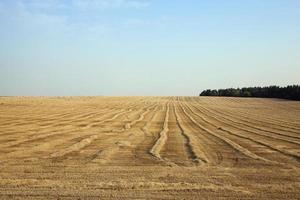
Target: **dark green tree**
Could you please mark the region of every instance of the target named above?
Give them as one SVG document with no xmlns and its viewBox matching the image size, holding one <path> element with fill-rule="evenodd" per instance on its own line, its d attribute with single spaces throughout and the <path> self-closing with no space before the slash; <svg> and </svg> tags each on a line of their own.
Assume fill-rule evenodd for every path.
<svg viewBox="0 0 300 200">
<path fill-rule="evenodd" d="M 273 98 L 279 98 L 295 100 L 300 100 L 300 86 L 298 85 L 290 85 L 286 87 L 273 86 L 265 87 L 254 87 L 236 88 L 238 89 L 233 88 L 221 89 L 217 90 L 213 90 L 207 89 L 209 90 L 205 90 L 199 95 L 202 96 L 219 96 L 240 97 L 252 97 Z"/>
</svg>

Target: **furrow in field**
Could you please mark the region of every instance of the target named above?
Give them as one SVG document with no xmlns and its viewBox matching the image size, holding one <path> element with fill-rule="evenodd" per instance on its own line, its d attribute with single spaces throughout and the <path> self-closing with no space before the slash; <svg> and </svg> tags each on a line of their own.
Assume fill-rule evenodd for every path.
<svg viewBox="0 0 300 200">
<path fill-rule="evenodd" d="M 136 124 L 136 123 L 141 121 L 144 120 L 145 116 L 146 115 L 150 112 L 153 107 L 155 107 L 155 105 L 153 106 L 151 106 L 147 108 L 144 112 L 139 115 L 139 118 L 130 122 L 125 124 L 124 129 L 127 130 L 129 129 Z"/>
<path fill-rule="evenodd" d="M 292 133 L 299 134 L 300 130 L 300 126 L 298 127 L 296 126 L 299 126 L 294 123 L 290 123 L 277 120 L 273 120 L 265 115 L 264 116 L 262 120 L 261 117 L 263 117 L 259 114 L 254 113 L 249 111 L 247 112 L 239 110 L 235 111 L 236 110 L 228 111 L 227 109 L 226 113 L 230 116 L 232 116 L 234 117 L 237 112 L 240 119 L 248 123 L 255 124 L 262 126 L 273 127 L 278 130 Z"/>
<path fill-rule="evenodd" d="M 161 131 L 159 135 L 159 137 L 156 141 L 153 147 L 151 148 L 150 153 L 155 157 L 161 160 L 162 160 L 160 153 L 162 149 L 167 141 L 167 133 L 169 129 L 168 129 L 169 111 L 169 104 L 168 102 L 166 112 L 164 120 L 164 123 Z"/>
<path fill-rule="evenodd" d="M 83 126 L 82 127 L 83 130 L 95 127 L 97 127 L 102 124 L 106 122 L 112 121 L 119 117 L 125 115 L 123 114 L 131 113 L 133 109 L 135 106 L 136 105 L 131 105 L 129 106 L 123 105 L 123 107 L 117 108 L 114 109 L 118 111 L 119 112 L 115 112 L 114 115 L 109 118 L 104 120 L 100 119 L 101 120 L 97 119 L 94 119 L 91 121 L 85 124 L 87 125 Z"/>
<path fill-rule="evenodd" d="M 159 136 L 160 131 L 163 126 L 163 121 L 165 117 L 164 109 L 161 105 L 157 105 L 153 111 L 152 110 L 152 115 L 149 120 L 146 121 L 146 123 L 141 129 L 143 132 L 144 137 L 142 142 L 135 148 L 133 153 L 138 161 L 139 164 L 144 165 L 152 165 L 159 164 L 158 160 L 153 158 L 152 154 L 149 153 Z"/>
<path fill-rule="evenodd" d="M 201 147 L 194 134 L 192 134 L 183 126 L 182 121 L 183 121 L 179 114 L 178 113 L 177 109 L 177 105 L 174 105 L 174 109 L 176 121 L 177 124 L 184 139 L 184 142 L 185 148 L 189 155 L 189 158 L 192 159 L 193 162 L 198 163 L 207 163 L 207 159 L 208 160 L 205 156 L 205 155 L 201 149 L 203 149 L 203 147 Z"/>
<path fill-rule="evenodd" d="M 296 139 L 300 139 L 300 137 L 298 136 L 300 132 L 288 130 L 276 127 L 276 125 L 272 124 L 271 124 L 268 126 L 263 126 L 256 124 L 250 120 L 246 120 L 240 117 L 240 112 L 232 114 L 228 114 L 230 113 L 227 111 L 226 112 L 224 111 L 214 109 L 210 107 L 205 109 L 215 115 L 220 115 L 224 118 L 231 121 L 231 122 L 236 123 L 243 126 L 249 127 L 249 128 L 270 133 L 281 136 Z M 258 122 L 260 123 L 262 122 L 260 121 Z M 198 103 L 197 103 L 198 105 L 200 104 Z M 298 144 L 300 144 L 299 141 Z M 280 131 L 282 132 L 277 132 Z"/>
<path fill-rule="evenodd" d="M 213 118 L 217 119 L 227 125 L 240 131 L 244 131 L 246 135 L 247 134 L 251 134 L 251 137 L 261 141 L 265 143 L 266 145 L 270 146 L 270 145 L 275 149 L 277 149 L 277 151 L 289 156 L 293 157 L 298 160 L 299 158 L 299 142 L 280 138 L 278 136 L 270 135 L 263 134 L 261 131 L 257 132 L 256 130 L 256 132 L 250 129 L 243 128 L 242 126 L 237 125 L 231 121 L 228 122 L 224 117 L 216 115 L 217 114 L 212 113 Z M 202 107 L 204 110 L 206 109 L 201 106 L 199 104 L 198 107 Z"/>
<path fill-rule="evenodd" d="M 176 117 L 174 108 L 174 104 L 169 103 L 169 107 L 168 128 L 168 132 L 166 133 L 167 137 L 167 140 L 164 145 L 160 152 L 160 156 L 165 160 L 169 161 L 170 163 L 174 163 L 179 166 L 188 166 L 195 165 L 196 163 L 196 158 L 193 151 L 191 151 L 190 145 L 187 141 L 186 137 L 184 135 L 181 131 L 176 120 Z"/>
<path fill-rule="evenodd" d="M 256 135 L 267 137 L 273 139 L 277 139 L 277 140 L 293 144 L 297 146 L 300 144 L 300 142 L 298 141 L 295 140 L 300 138 L 296 138 L 293 136 L 288 135 L 279 133 L 273 134 L 274 132 L 267 131 L 260 129 L 254 128 L 246 124 L 241 123 L 237 121 L 223 116 L 223 115 L 213 112 L 210 110 L 198 104 L 197 106 L 202 108 L 202 112 L 205 112 L 209 114 L 210 115 L 218 117 L 222 119 L 222 121 L 227 121 L 227 124 L 229 124 L 242 130 L 252 133 Z M 244 128 L 244 127 L 248 127 L 249 128 Z M 290 139 L 293 138 L 294 140 Z"/>
<path fill-rule="evenodd" d="M 43 118 L 46 118 L 43 116 L 47 116 L 46 114 L 42 114 L 42 115 L 34 117 L 27 117 L 29 116 L 20 117 L 17 115 L 13 116 L 11 120 L 5 124 L 1 124 L 3 125 L 10 126 L 16 126 L 33 125 L 31 124 L 39 125 L 39 123 L 43 123 Z M 61 118 L 57 118 L 57 121 L 61 121 L 65 119 L 69 119 L 71 117 L 77 116 L 77 114 L 82 114 L 82 111 L 79 111 L 70 113 L 66 116 Z M 28 113 L 27 111 L 26 113 Z"/>
<path fill-rule="evenodd" d="M 83 130 L 92 128 L 100 125 L 106 122 L 112 121 L 119 117 L 119 116 L 123 115 L 127 113 L 129 113 L 133 110 L 130 108 L 127 110 L 122 110 L 116 113 L 111 117 L 109 119 L 101 120 L 94 120 L 86 125 L 82 127 Z"/>
<path fill-rule="evenodd" d="M 39 151 L 43 149 L 44 154 L 43 152 L 44 157 L 48 157 L 45 154 L 45 153 L 53 151 L 54 147 L 56 150 L 53 155 L 64 155 L 68 153 L 70 149 L 74 149 L 77 147 L 82 148 L 89 144 L 90 139 L 91 140 L 95 140 L 97 138 L 92 135 L 98 135 L 93 133 L 95 131 L 78 131 L 78 129 L 74 129 L 74 133 L 71 128 L 70 130 L 64 133 L 59 137 L 55 139 L 47 140 L 51 142 L 44 143 L 39 138 L 38 142 L 40 143 L 34 145 L 34 143 L 29 143 L 29 146 L 25 146 L 24 149 L 15 147 L 16 148 L 10 148 L 6 149 L 11 153 L 4 155 L 5 158 L 16 156 L 20 156 L 22 157 L 30 153 L 34 154 L 34 152 Z M 110 119 L 115 119 L 121 115 L 116 116 L 116 114 L 115 113 Z M 69 144 L 69 145 L 73 147 L 64 147 Z M 58 151 L 62 151 L 61 153 L 57 153 L 55 154 L 55 152 L 60 152 Z M 106 119 L 105 118 L 104 122 L 108 120 Z M 43 155 L 39 155 L 40 158 Z M 74 144 L 78 143 L 78 145 Z"/>
<path fill-rule="evenodd" d="M 268 99 L 248 99 L 238 98 L 238 102 L 231 104 L 227 103 L 227 98 L 219 98 L 192 98 L 193 102 L 197 102 L 204 106 L 205 104 L 207 108 L 214 108 L 218 110 L 221 110 L 229 114 L 238 113 L 238 115 L 246 120 L 254 120 L 254 124 L 271 124 L 272 126 L 291 129 L 296 131 L 300 129 L 300 124 L 297 125 L 297 120 L 292 121 L 290 120 L 287 121 L 288 118 L 284 117 L 280 111 L 282 109 L 278 109 L 278 102 L 274 102 L 274 100 Z M 273 107 L 276 108 L 276 112 L 270 111 Z M 293 115 L 296 113 L 292 111 Z M 262 103 L 256 103 L 260 101 Z M 281 120 L 284 118 L 284 121 Z M 289 112 L 290 114 L 290 109 Z"/>
<path fill-rule="evenodd" d="M 61 157 L 65 155 L 74 151 L 77 151 L 85 147 L 91 143 L 93 141 L 99 137 L 98 135 L 93 135 L 89 137 L 81 140 L 81 141 L 70 146 L 61 151 L 56 152 L 51 154 L 50 157 L 50 158 Z"/>
<path fill-rule="evenodd" d="M 218 118 L 213 115 L 209 115 L 204 112 L 195 106 L 194 108 L 198 109 L 196 110 L 200 112 L 204 115 L 200 115 L 191 109 L 190 109 L 193 113 L 204 121 L 208 124 L 215 127 L 216 129 L 225 131 L 228 133 L 233 133 L 230 135 L 236 135 L 234 136 L 246 139 L 247 139 L 268 149 L 285 155 L 297 159 L 295 160 L 299 160 L 299 155 L 296 153 L 292 152 L 279 148 L 274 145 L 269 144 L 270 139 L 266 141 L 266 140 L 260 137 L 255 137 L 253 136 L 257 133 L 253 132 L 251 132 L 250 131 L 251 135 L 247 134 L 247 132 L 249 133 L 249 131 L 242 129 L 238 126 L 234 126 L 232 123 L 228 123 Z M 271 157 L 269 160 L 274 159 L 280 162 L 282 162 L 286 160 L 287 159 L 280 156 L 276 156 L 278 157 L 271 155 L 269 155 Z M 229 129 L 224 127 L 224 124 L 226 127 L 230 127 L 230 129 L 234 129 L 229 131 Z M 213 122 L 209 121 L 208 118 L 212 119 L 215 121 Z M 266 153 L 265 155 L 263 151 L 262 154 L 264 154 L 264 157 L 268 156 Z M 240 132 L 238 133 L 234 133 L 238 131 Z M 242 142 L 238 140 L 237 140 L 237 142 Z M 202 116 L 205 115 L 206 117 Z M 243 132 L 240 131 L 242 130 Z"/>
<path fill-rule="evenodd" d="M 5 144 L 5 146 L 16 145 L 20 143 L 26 142 L 32 139 L 34 139 L 33 140 L 45 137 L 52 134 L 50 133 L 53 132 L 48 130 L 60 131 L 58 130 L 64 131 L 64 129 L 68 129 L 69 127 L 74 128 L 73 125 L 74 125 L 72 121 L 68 118 L 60 119 L 49 119 L 47 120 L 44 116 L 40 116 L 39 120 L 30 122 L 28 127 L 26 126 L 18 126 L 14 125 L 16 131 L 10 131 L 9 136 L 7 133 L 4 128 L 0 137 L 11 138 L 11 142 Z M 45 132 L 47 136 L 42 135 L 44 134 Z M 46 125 L 47 126 L 42 126 L 42 125 Z"/>
<path fill-rule="evenodd" d="M 257 155 L 233 141 L 228 138 L 222 136 L 216 133 L 216 131 L 213 131 L 207 128 L 197 121 L 188 113 L 186 109 L 182 106 L 183 111 L 194 124 L 207 133 L 208 133 L 213 136 L 219 139 L 228 145 L 236 151 L 237 151 L 242 154 L 250 158 L 257 160 L 261 160 L 265 161 L 265 159 Z"/>
<path fill-rule="evenodd" d="M 268 123 L 272 126 L 285 128 L 292 129 L 298 131 L 300 130 L 300 126 L 299 122 L 295 121 L 284 121 L 281 119 L 275 117 L 279 114 L 279 112 L 277 108 L 276 111 L 274 114 L 268 113 L 270 114 L 263 113 L 263 117 L 262 119 L 262 114 L 258 112 L 249 112 L 249 109 L 245 110 L 240 109 L 236 109 L 243 106 L 241 99 L 238 99 L 237 102 L 232 105 L 226 103 L 226 98 L 222 98 L 220 102 L 219 98 L 211 100 L 216 103 L 214 104 L 216 105 L 212 107 L 231 108 L 235 108 L 233 109 L 226 109 L 226 113 L 231 113 L 237 111 L 238 111 L 239 116 L 243 117 L 245 119 L 252 121 L 252 119 L 256 123 L 264 124 Z M 268 106 L 270 107 L 274 106 L 274 107 L 278 106 L 277 103 L 273 105 L 270 105 L 272 101 L 268 99 Z M 265 103 L 258 108 L 269 108 L 264 105 Z M 264 99 L 260 99 L 260 101 L 267 101 Z M 199 102 L 199 99 L 194 99 L 198 102 Z M 290 110 L 289 108 L 288 113 Z"/>
<path fill-rule="evenodd" d="M 115 132 L 114 131 L 109 134 L 101 133 L 95 134 L 83 139 L 76 143 L 62 150 L 51 155 L 51 157 L 62 157 L 68 155 L 69 160 L 75 159 L 76 160 L 80 159 L 82 160 L 86 160 L 85 157 L 90 158 L 88 157 L 93 157 L 93 162 L 98 162 L 103 164 L 108 162 L 112 156 L 118 152 L 120 148 L 121 149 L 125 147 L 131 147 L 131 140 L 135 139 L 133 134 L 127 131 L 127 129 L 122 129 L 122 130 Z M 103 148 L 97 148 L 97 143 L 101 141 L 101 144 L 111 144 Z M 116 120 L 116 115 L 109 120 L 105 120 L 104 122 L 110 122 Z M 134 115 L 138 115 L 145 112 L 142 108 L 134 112 L 141 113 Z M 133 121 L 137 122 L 139 119 Z M 90 146 L 92 142 L 94 145 Z M 152 106 L 151 104 L 148 108 Z M 72 155 L 68 154 L 72 153 Z"/>
<path fill-rule="evenodd" d="M 240 154 L 233 149 L 221 140 L 218 138 L 214 137 L 198 127 L 190 118 L 190 116 L 185 112 L 184 112 L 181 104 L 178 104 L 179 107 L 178 112 L 182 120 L 182 124 L 186 131 L 189 132 L 194 135 L 197 140 L 200 143 L 197 146 L 200 152 L 203 152 L 203 157 L 202 155 L 204 162 L 205 162 L 210 165 L 216 165 L 231 166 L 236 165 L 239 159 L 240 158 L 241 158 Z"/>
<path fill-rule="evenodd" d="M 126 128 L 128 129 L 123 128 L 117 131 L 118 134 L 115 135 L 104 142 L 102 138 L 99 142 L 95 141 L 91 147 L 83 149 L 80 153 L 80 157 L 90 157 L 94 158 L 88 162 L 97 163 L 112 165 L 132 165 L 138 163 L 138 161 L 133 153 L 136 147 L 144 138 L 144 134 L 141 129 L 146 123 L 145 119 L 148 119 L 149 112 L 157 105 L 150 105 L 145 108 L 141 108 L 139 114 L 138 113 L 139 118 L 135 119 L 130 122 L 131 126 Z"/>
<path fill-rule="evenodd" d="M 4 148 L 15 147 L 21 147 L 20 145 L 29 143 L 33 145 L 37 142 L 41 143 L 42 142 L 48 142 L 46 141 L 50 139 L 52 140 L 57 137 L 60 137 L 66 134 L 80 130 L 80 128 L 74 127 L 71 128 L 62 126 L 64 127 L 59 127 L 55 129 L 52 128 L 51 131 L 47 130 L 48 129 L 34 132 L 36 133 L 28 132 L 31 133 L 30 135 L 26 134 L 21 137 L 25 139 L 18 138 L 18 140 L 13 141 L 3 144 L 6 146 L 0 146 Z M 102 122 L 104 122 L 108 119 L 104 119 L 108 117 L 114 118 L 117 114 L 122 113 L 122 111 L 117 111 L 119 112 L 111 113 L 107 113 L 101 116 L 101 118 L 96 119 L 98 120 L 102 120 Z"/>
<path fill-rule="evenodd" d="M 105 148 L 102 148 L 106 155 L 100 155 L 96 157 L 93 161 L 95 163 L 99 162 L 103 164 L 117 166 L 134 166 L 145 165 L 144 160 L 140 160 L 140 159 L 136 153 L 138 147 L 143 146 L 144 141 L 146 136 L 142 128 L 146 126 L 147 121 L 151 121 L 151 113 L 147 110 L 151 110 L 149 106 L 146 111 L 141 114 L 145 114 L 144 115 L 143 119 L 139 118 L 139 121 L 135 120 L 131 122 L 136 121 L 136 123 L 132 123 L 131 129 L 123 129 L 121 134 L 120 134 L 113 140 L 110 141 L 111 145 Z M 150 161 L 147 165 L 151 164 L 152 165 L 158 162 L 153 162 L 154 160 L 152 156 Z M 145 148 L 142 153 L 146 153 Z M 101 147 L 97 147 L 98 149 Z"/>
<path fill-rule="evenodd" d="M 207 120 L 211 117 L 209 116 L 200 115 L 191 108 L 190 107 L 191 112 L 205 123 L 208 125 L 212 126 L 215 128 L 215 132 L 218 132 L 223 135 L 234 141 L 254 153 L 261 158 L 258 160 L 260 160 L 264 161 L 268 163 L 272 163 L 277 164 L 275 163 L 279 160 L 278 159 L 274 159 L 277 161 L 273 162 L 273 157 L 269 158 L 268 154 L 270 154 L 268 152 L 274 148 L 270 148 L 266 152 L 266 146 L 267 148 L 269 147 L 262 143 L 252 139 L 236 133 L 231 130 L 228 129 L 220 126 L 222 125 L 217 121 L 213 121 Z M 227 133 L 232 135 L 237 136 L 237 138 L 231 137 L 225 134 L 223 131 Z M 282 158 L 284 159 L 279 159 L 280 163 L 282 160 L 286 160 L 286 158 Z M 246 139 L 246 141 L 241 140 L 241 138 Z"/>
<path fill-rule="evenodd" d="M 252 143 L 252 151 L 255 151 L 256 154 L 261 155 L 261 157 L 265 159 L 265 161 L 269 162 L 270 163 L 278 164 L 289 165 L 286 163 L 294 163 L 294 162 L 287 158 L 282 156 L 283 155 L 277 154 L 279 153 L 283 154 L 289 157 L 291 156 L 297 160 L 299 161 L 299 157 L 289 154 L 291 153 L 283 152 L 270 145 L 255 139 L 251 138 L 251 137 L 240 134 L 237 133 L 223 127 L 223 129 L 221 126 L 220 130 L 229 134 L 230 135 L 235 136 L 241 142 L 242 142 L 241 139 L 245 139 L 248 141 L 242 143 L 246 146 L 250 146 L 249 148 L 251 147 L 249 141 L 257 145 L 253 145 Z M 266 150 L 266 147 L 270 149 Z M 229 138 L 233 138 L 231 137 L 229 136 Z"/>
</svg>

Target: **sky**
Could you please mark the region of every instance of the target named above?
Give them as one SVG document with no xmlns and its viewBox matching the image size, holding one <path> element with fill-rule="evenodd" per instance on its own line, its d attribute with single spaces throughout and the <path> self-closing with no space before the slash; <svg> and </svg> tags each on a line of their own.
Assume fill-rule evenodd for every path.
<svg viewBox="0 0 300 200">
<path fill-rule="evenodd" d="M 234 87 L 300 84 L 300 0 L 294 0 L 164 0 L 0 0 L 0 96 L 96 96 L 127 96 L 134 95 L 165 96 L 170 95 L 174 96 L 197 95 L 204 89 L 212 89 Z"/>
</svg>

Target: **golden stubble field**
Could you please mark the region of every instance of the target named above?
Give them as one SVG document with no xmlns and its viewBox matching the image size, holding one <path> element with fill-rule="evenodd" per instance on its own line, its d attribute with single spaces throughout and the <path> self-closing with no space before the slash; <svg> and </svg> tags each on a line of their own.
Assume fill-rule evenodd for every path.
<svg viewBox="0 0 300 200">
<path fill-rule="evenodd" d="M 206 97 L 54 97 L 0 97 L 0 199 L 225 199 L 300 199 L 300 102 L 274 99 L 220 98 Z"/>
</svg>

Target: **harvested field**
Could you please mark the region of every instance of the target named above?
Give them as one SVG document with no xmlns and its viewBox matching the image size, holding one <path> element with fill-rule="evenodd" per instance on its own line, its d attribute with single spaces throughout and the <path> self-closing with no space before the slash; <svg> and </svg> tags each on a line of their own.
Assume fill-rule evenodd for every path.
<svg viewBox="0 0 300 200">
<path fill-rule="evenodd" d="M 216 97 L 44 97 L 0 97 L 0 199 L 225 199 L 300 199 L 300 102 L 273 99 L 228 98 Z"/>
</svg>

